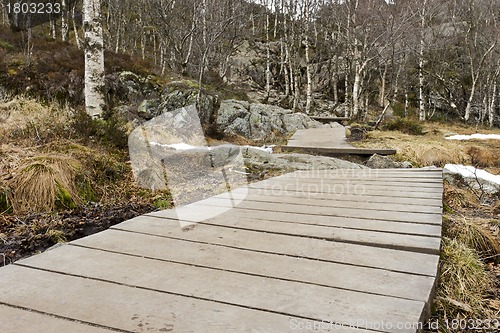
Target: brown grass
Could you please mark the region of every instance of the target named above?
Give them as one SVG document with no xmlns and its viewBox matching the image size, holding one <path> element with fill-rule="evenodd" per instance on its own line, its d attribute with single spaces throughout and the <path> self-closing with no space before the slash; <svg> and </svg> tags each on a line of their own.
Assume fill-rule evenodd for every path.
<svg viewBox="0 0 500 333">
<path fill-rule="evenodd" d="M 500 244 L 498 240 L 487 228 L 489 225 L 488 221 L 478 218 L 453 215 L 445 215 L 445 232 L 447 236 L 460 242 L 470 248 L 475 250 L 482 259 L 500 261 Z"/>
<path fill-rule="evenodd" d="M 442 318 L 481 318 L 490 315 L 488 308 L 488 301 L 485 296 L 493 283 L 478 255 L 475 251 L 469 248 L 464 244 L 454 239 L 444 237 L 440 265 L 441 270 L 440 283 L 436 299 L 437 310 L 442 313 Z"/>
<path fill-rule="evenodd" d="M 42 211 L 51 211 L 55 209 L 57 205 L 62 205 L 75 204 L 80 202 L 77 189 L 74 183 L 74 179 L 80 166 L 79 162 L 72 158 L 61 155 L 41 155 L 29 159 L 18 167 L 14 172 L 13 177 L 9 183 L 9 186 L 12 190 L 11 202 L 15 213 Z"/>
<path fill-rule="evenodd" d="M 55 103 L 42 103 L 36 100 L 19 96 L 10 101 L 5 103 L 0 103 L 0 137 L 9 138 L 19 144 L 19 140 L 29 139 L 30 142 L 42 143 L 47 141 L 56 135 L 60 132 L 64 132 L 69 123 L 73 111 L 68 107 L 62 107 Z"/>
<path fill-rule="evenodd" d="M 498 157 L 494 155 L 492 151 L 482 147 L 478 146 L 470 146 L 465 149 L 467 154 L 470 156 L 472 165 L 484 168 L 492 166 L 500 166 L 500 161 Z"/>
<path fill-rule="evenodd" d="M 473 130 L 452 125 L 428 123 L 424 125 L 426 135 L 410 135 L 395 131 L 376 131 L 368 132 L 365 140 L 361 142 L 355 142 L 354 145 L 362 147 L 381 148 L 395 148 L 398 152 L 395 157 L 399 160 L 406 160 L 411 162 L 418 167 L 435 165 L 441 167 L 448 163 L 459 164 L 476 164 L 481 167 L 494 172 L 500 164 L 500 140 L 458 141 L 445 139 L 445 135 L 453 132 L 457 132 L 463 134 L 472 134 Z M 498 133 L 498 131 L 482 129 L 481 133 Z"/>
<path fill-rule="evenodd" d="M 465 208 L 478 209 L 480 208 L 480 203 L 477 197 L 474 193 L 469 190 L 463 189 L 445 182 L 444 185 L 444 202 L 451 208 L 459 211 Z"/>
</svg>

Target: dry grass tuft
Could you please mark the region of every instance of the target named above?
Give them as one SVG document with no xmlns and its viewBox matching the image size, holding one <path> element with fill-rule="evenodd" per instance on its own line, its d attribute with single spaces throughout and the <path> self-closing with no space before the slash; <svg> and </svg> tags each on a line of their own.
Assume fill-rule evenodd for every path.
<svg viewBox="0 0 500 333">
<path fill-rule="evenodd" d="M 500 165 L 500 162 L 496 156 L 489 150 L 482 147 L 476 146 L 470 146 L 466 148 L 466 152 L 470 157 L 472 165 L 480 167 L 487 167 Z"/>
<path fill-rule="evenodd" d="M 479 219 L 475 220 L 471 218 L 452 216 L 446 216 L 446 232 L 447 236 L 454 239 L 470 248 L 475 250 L 481 258 L 491 260 L 491 259 L 500 260 L 500 245 L 498 241 L 487 228 L 480 225 L 483 221 Z"/>
<path fill-rule="evenodd" d="M 17 168 L 8 186 L 12 189 L 11 201 L 15 213 L 42 211 L 51 211 L 59 206 L 70 208 L 81 201 L 74 183 L 74 179 L 80 167 L 79 162 L 72 158 L 61 155 L 42 155 L 29 159 Z"/>
<path fill-rule="evenodd" d="M 500 215 L 500 200 L 499 200 L 493 205 L 492 209 L 492 213 L 496 215 Z"/>
<path fill-rule="evenodd" d="M 11 101 L 4 103 L 0 103 L 0 136 L 8 137 L 16 139 L 16 143 L 20 139 L 33 139 L 38 143 L 42 143 L 47 141 L 59 132 L 64 132 L 69 122 L 72 112 L 68 107 L 62 107 L 55 103 L 43 103 L 33 99 L 17 96 Z"/>
<path fill-rule="evenodd" d="M 444 237 L 443 242 L 440 266 L 441 270 L 440 285 L 437 295 L 436 304 L 438 311 L 442 313 L 444 318 L 455 318 L 464 316 L 470 318 L 480 318 L 488 315 L 488 301 L 485 296 L 492 284 L 490 277 L 487 272 L 477 253 L 469 248 L 464 244 L 454 239 Z"/>
<path fill-rule="evenodd" d="M 444 202 L 451 208 L 455 210 L 460 210 L 464 208 L 471 208 L 476 209 L 480 207 L 480 203 L 476 195 L 472 191 L 464 189 L 458 187 L 445 182 L 444 185 Z"/>
<path fill-rule="evenodd" d="M 425 144 L 420 144 L 413 147 L 409 147 L 410 151 L 406 150 L 406 154 L 409 155 L 413 154 L 415 159 L 420 165 L 425 166 L 443 166 L 448 163 L 463 163 L 467 158 L 467 157 L 460 148 L 445 147 L 441 145 L 433 143 L 427 143 Z"/>
</svg>

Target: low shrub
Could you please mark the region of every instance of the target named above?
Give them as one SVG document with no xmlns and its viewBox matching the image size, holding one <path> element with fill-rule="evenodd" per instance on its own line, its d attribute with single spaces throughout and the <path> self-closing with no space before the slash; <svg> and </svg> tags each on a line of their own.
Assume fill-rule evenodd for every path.
<svg viewBox="0 0 500 333">
<path fill-rule="evenodd" d="M 395 118 L 395 119 L 385 124 L 383 128 L 386 130 L 394 131 L 398 131 L 406 134 L 415 135 L 423 135 L 424 130 L 422 125 L 416 121 L 405 118 Z"/>
</svg>

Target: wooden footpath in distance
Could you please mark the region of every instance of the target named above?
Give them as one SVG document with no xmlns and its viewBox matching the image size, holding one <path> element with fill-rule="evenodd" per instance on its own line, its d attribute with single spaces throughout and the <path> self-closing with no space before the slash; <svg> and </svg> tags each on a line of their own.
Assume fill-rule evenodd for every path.
<svg viewBox="0 0 500 333">
<path fill-rule="evenodd" d="M 323 123 L 337 122 L 341 123 L 349 121 L 351 119 L 348 117 L 325 117 L 315 116 L 311 116 L 312 119 Z"/>
<path fill-rule="evenodd" d="M 323 155 L 328 156 L 353 154 L 354 155 L 371 155 L 375 154 L 384 155 L 391 155 L 396 154 L 396 149 L 390 149 L 357 148 L 349 144 L 346 139 L 344 126 L 339 125 L 338 127 L 330 128 L 315 128 L 300 130 L 296 131 L 286 145 L 280 148 L 284 151 L 292 151 L 317 155 Z"/>
<path fill-rule="evenodd" d="M 418 332 L 417 323 L 426 319 L 436 280 L 440 247 L 442 200 L 442 171 L 437 169 L 361 170 L 299 171 L 257 183 L 176 209 L 147 214 L 122 223 L 106 231 L 67 244 L 0 269 L 0 332 L 102 333 L 107 332 L 270 332 L 334 332 L 351 333 L 384 332 Z"/>
</svg>

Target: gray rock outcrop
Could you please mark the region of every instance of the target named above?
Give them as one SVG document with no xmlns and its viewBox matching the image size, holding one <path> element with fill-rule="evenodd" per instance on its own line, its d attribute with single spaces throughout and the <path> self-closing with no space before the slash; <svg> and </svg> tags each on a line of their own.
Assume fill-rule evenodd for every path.
<svg viewBox="0 0 500 333">
<path fill-rule="evenodd" d="M 411 163 L 406 161 L 404 162 L 399 162 L 395 161 L 388 157 L 375 154 L 366 162 L 366 166 L 372 169 L 380 169 L 403 168 L 411 168 L 413 167 Z"/>
<path fill-rule="evenodd" d="M 289 154 L 271 154 L 263 150 L 253 147 L 242 147 L 242 153 L 246 167 L 255 168 L 266 170 L 280 169 L 289 171 L 302 170 L 333 169 L 366 169 L 366 167 L 361 165 L 332 157 L 293 153 Z"/>
<path fill-rule="evenodd" d="M 302 113 L 294 113 L 290 110 L 275 106 L 257 103 L 250 103 L 245 101 L 231 100 L 226 100 L 221 102 L 220 107 L 216 114 L 216 128 L 218 132 L 228 135 L 239 135 L 252 140 L 263 140 L 275 134 L 284 135 L 300 129 L 322 127 L 321 123 L 314 121 L 308 116 Z"/>
</svg>

